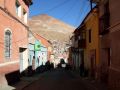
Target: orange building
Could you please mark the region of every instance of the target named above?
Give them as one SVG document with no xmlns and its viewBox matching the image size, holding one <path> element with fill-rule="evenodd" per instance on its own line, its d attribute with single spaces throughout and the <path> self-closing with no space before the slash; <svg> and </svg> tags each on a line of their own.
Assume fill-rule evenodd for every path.
<svg viewBox="0 0 120 90">
<path fill-rule="evenodd" d="M 73 56 L 73 61 L 72 61 L 75 66 L 76 67 L 80 69 L 81 75 L 88 75 L 94 79 L 98 78 L 98 74 L 99 62 L 99 37 L 98 33 L 99 35 L 98 19 L 98 11 L 96 6 L 95 8 L 91 10 L 85 18 L 82 23 L 74 32 L 74 42 L 73 42 L 74 44 L 72 48 L 72 53 L 73 51 L 72 58 Z"/>
<path fill-rule="evenodd" d="M 28 41 L 28 23 L 29 5 L 33 4 L 32 3 L 32 0 L 0 0 L 0 33 L 0 74 L 4 74 L 7 75 L 15 72 L 20 70 L 20 72 L 24 71 L 26 69 L 27 65 L 28 53 L 28 47 L 27 49 Z M 10 76 L 11 77 L 7 79 L 10 79 L 10 82 L 12 82 L 12 76 Z M 27 64 L 23 64 L 24 63 L 26 63 Z M 15 80 L 15 77 L 14 78 Z"/>
<path fill-rule="evenodd" d="M 85 29 L 84 27 L 85 31 L 86 43 L 86 48 L 84 50 L 84 64 L 85 68 L 89 70 L 90 71 L 89 73 L 90 77 L 92 77 L 94 79 L 98 78 L 99 76 L 98 74 L 100 73 L 98 72 L 100 63 L 99 58 L 99 28 L 98 19 L 99 21 L 98 16 L 98 12 L 97 8 L 94 8 L 87 16 L 84 21 Z"/>
</svg>

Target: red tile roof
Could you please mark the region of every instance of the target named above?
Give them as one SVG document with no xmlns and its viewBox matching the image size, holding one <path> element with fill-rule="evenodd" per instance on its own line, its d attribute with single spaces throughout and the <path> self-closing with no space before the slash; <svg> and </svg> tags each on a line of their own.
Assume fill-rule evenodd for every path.
<svg viewBox="0 0 120 90">
<path fill-rule="evenodd" d="M 48 41 L 48 40 L 38 34 L 34 33 L 34 34 L 37 40 L 38 39 L 42 44 L 43 45 L 47 47 L 51 46 L 51 45 Z"/>
</svg>

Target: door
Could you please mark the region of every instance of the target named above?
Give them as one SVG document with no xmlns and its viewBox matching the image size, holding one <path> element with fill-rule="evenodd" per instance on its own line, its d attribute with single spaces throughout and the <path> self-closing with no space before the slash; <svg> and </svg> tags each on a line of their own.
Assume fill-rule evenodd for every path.
<svg viewBox="0 0 120 90">
<path fill-rule="evenodd" d="M 20 52 L 20 73 L 24 72 L 23 71 L 23 52 Z"/>
<path fill-rule="evenodd" d="M 33 55 L 34 57 L 35 55 L 33 50 L 30 50 L 29 53 L 29 62 L 28 62 L 30 67 L 31 66 L 32 66 Z"/>
<path fill-rule="evenodd" d="M 26 48 L 19 48 L 19 52 L 20 64 L 20 72 L 21 74 L 24 70 L 24 66 L 26 63 L 24 61 L 24 54 L 27 55 L 23 52 L 25 52 Z"/>
<path fill-rule="evenodd" d="M 90 53 L 90 57 L 91 67 L 90 74 L 91 78 L 95 79 L 96 67 L 96 50 L 91 50 Z"/>
<path fill-rule="evenodd" d="M 101 63 L 101 81 L 105 83 L 108 83 L 109 71 L 110 61 L 111 63 L 110 59 L 111 61 L 110 54 L 111 56 L 111 52 L 110 48 L 105 48 L 103 49 L 102 50 L 102 54 L 103 56 L 101 60 L 102 60 Z"/>
</svg>

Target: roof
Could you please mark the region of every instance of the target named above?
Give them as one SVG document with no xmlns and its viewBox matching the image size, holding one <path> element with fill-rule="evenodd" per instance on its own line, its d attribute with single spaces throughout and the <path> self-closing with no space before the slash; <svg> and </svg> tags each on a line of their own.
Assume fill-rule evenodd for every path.
<svg viewBox="0 0 120 90">
<path fill-rule="evenodd" d="M 88 17 L 94 10 L 95 9 L 98 7 L 96 5 L 86 16 L 80 25 L 75 29 L 74 34 L 76 31 L 77 30 L 78 30 L 84 26 L 84 23 L 85 21 Z"/>
<path fill-rule="evenodd" d="M 51 46 L 51 44 L 48 40 L 36 33 L 34 33 L 34 35 L 36 38 L 37 39 L 45 46 L 47 47 Z"/>
</svg>

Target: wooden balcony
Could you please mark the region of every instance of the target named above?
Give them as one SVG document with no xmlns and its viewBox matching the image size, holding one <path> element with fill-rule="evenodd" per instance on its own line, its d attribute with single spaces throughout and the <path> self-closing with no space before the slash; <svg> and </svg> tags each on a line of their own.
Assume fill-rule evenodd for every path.
<svg viewBox="0 0 120 90">
<path fill-rule="evenodd" d="M 108 30 L 110 24 L 109 17 L 109 13 L 105 13 L 102 17 L 101 15 L 99 22 L 100 21 L 99 34 L 102 35 L 107 34 L 109 32 L 109 28 Z"/>
<path fill-rule="evenodd" d="M 78 41 L 78 48 L 84 49 L 85 47 L 86 49 L 86 39 L 81 39 L 79 40 Z"/>
<path fill-rule="evenodd" d="M 101 0 L 92 0 L 93 3 L 97 3 Z"/>
</svg>

